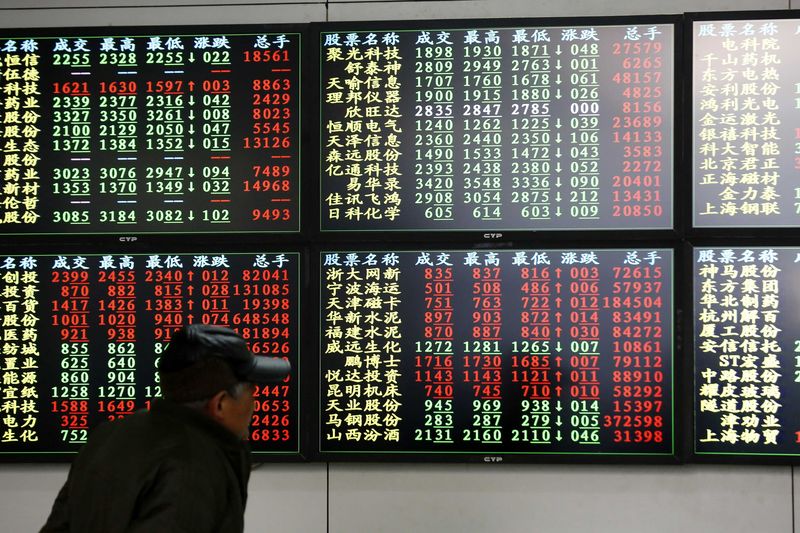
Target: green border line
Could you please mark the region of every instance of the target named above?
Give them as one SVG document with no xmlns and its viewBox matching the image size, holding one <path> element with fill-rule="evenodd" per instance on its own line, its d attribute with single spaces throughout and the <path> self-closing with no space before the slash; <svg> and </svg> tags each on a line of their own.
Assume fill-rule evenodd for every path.
<svg viewBox="0 0 800 533">
<path fill-rule="evenodd" d="M 256 256 L 262 253 L 273 255 L 283 254 L 296 256 L 295 264 L 298 289 L 296 302 L 297 306 L 296 314 L 297 344 L 297 371 L 292 373 L 296 376 L 300 376 L 301 360 L 300 354 L 301 324 L 301 293 L 300 289 L 301 279 L 300 263 L 302 256 L 301 252 L 290 251 L 244 252 L 234 252 L 228 253 L 220 251 L 206 252 L 183 252 L 172 254 L 168 252 L 149 253 L 69 254 L 23 254 L 3 255 L 3 257 L 56 257 L 60 256 L 101 257 L 108 255 L 117 256 L 147 257 L 152 255 L 212 255 L 217 254 L 235 256 Z M 257 456 L 270 456 L 294 454 L 300 454 L 301 419 L 300 400 L 300 381 L 298 377 L 294 381 L 297 395 L 295 407 L 296 413 L 296 449 L 285 451 L 265 451 L 253 450 L 252 455 Z M 0 455 L 75 455 L 79 452 L 79 448 L 72 451 L 6 451 L 0 450 Z M 253 441 L 248 439 L 252 446 Z"/>
<path fill-rule="evenodd" d="M 674 276 L 676 252 L 674 248 L 657 248 L 638 247 L 634 248 L 597 248 L 598 251 L 609 251 L 618 252 L 651 250 L 670 253 L 671 278 L 670 283 L 671 290 L 670 325 L 673 335 L 670 344 L 672 387 L 670 399 L 672 417 L 671 422 L 671 439 L 669 452 L 626 452 L 554 451 L 516 451 L 492 450 L 461 451 L 457 450 L 374 450 L 323 450 L 323 412 L 322 408 L 323 396 L 322 392 L 323 382 L 322 376 L 323 352 L 322 347 L 323 337 L 322 333 L 323 319 L 320 320 L 319 343 L 319 401 L 318 452 L 322 454 L 347 455 L 409 455 L 426 454 L 432 456 L 452 455 L 495 456 L 515 455 L 524 456 L 567 456 L 572 455 L 588 457 L 601 456 L 612 456 L 625 457 L 632 456 L 655 457 L 668 457 L 676 455 L 675 384 L 675 344 L 674 340 L 675 328 L 674 306 L 675 294 L 675 280 Z M 323 255 L 336 253 L 340 254 L 351 253 L 392 253 L 447 252 L 451 253 L 499 251 L 504 252 L 526 251 L 549 252 L 579 251 L 585 248 L 555 249 L 550 248 L 532 250 L 520 248 L 508 249 L 445 249 L 432 247 L 428 248 L 423 247 L 417 250 L 403 249 L 384 250 L 376 249 L 320 250 L 319 264 L 320 270 L 319 300 L 320 310 L 323 299 Z M 435 445 L 429 442 L 429 446 Z"/>
</svg>

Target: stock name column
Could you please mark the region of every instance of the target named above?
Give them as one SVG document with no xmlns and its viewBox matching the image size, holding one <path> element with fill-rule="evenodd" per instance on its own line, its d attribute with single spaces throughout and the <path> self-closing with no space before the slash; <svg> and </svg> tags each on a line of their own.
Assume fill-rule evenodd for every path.
<svg viewBox="0 0 800 533">
<path fill-rule="evenodd" d="M 794 327 L 780 319 L 790 296 L 780 288 L 788 286 L 783 276 L 797 274 L 797 250 L 761 248 L 757 249 L 738 248 L 734 249 L 695 249 L 695 418 L 695 450 L 704 453 L 797 453 L 796 426 L 792 411 L 793 386 L 787 383 L 786 376 L 793 376 L 792 383 L 796 383 L 796 376 L 789 368 L 789 359 L 797 353 L 797 346 L 791 335 L 787 336 L 790 344 L 786 346 L 781 333 Z"/>
<path fill-rule="evenodd" d="M 401 37 L 392 31 L 379 37 L 373 33 L 363 35 L 355 33 L 345 35 L 329 34 L 325 36 L 323 62 L 340 66 L 341 76 L 334 76 L 326 80 L 323 89 L 323 102 L 336 112 L 323 125 L 323 174 L 326 179 L 344 183 L 345 195 L 335 191 L 324 197 L 323 217 L 333 220 L 370 221 L 397 218 L 401 213 L 400 182 L 401 171 L 398 162 L 401 151 L 401 82 L 399 76 L 403 60 L 398 45 Z"/>
<path fill-rule="evenodd" d="M 798 20 L 772 20 L 695 22 L 692 28 L 694 41 L 693 90 L 694 122 L 693 126 L 694 222 L 695 226 L 728 226 L 735 222 L 750 226 L 773 226 L 796 225 L 800 211 L 800 190 L 794 178 L 800 166 L 796 146 L 800 133 L 796 127 L 799 108 L 796 60 L 793 53 L 798 43 Z"/>
<path fill-rule="evenodd" d="M 321 380 L 321 443 L 323 448 L 341 443 L 352 444 L 366 443 L 380 450 L 386 443 L 400 442 L 400 410 L 404 402 L 404 394 L 398 384 L 404 373 L 401 368 L 402 319 L 397 311 L 401 301 L 400 283 L 401 269 L 399 256 L 394 253 L 377 254 L 373 253 L 324 253 L 323 258 L 323 318 L 321 341 L 322 373 Z"/>
<path fill-rule="evenodd" d="M 2 393 L 0 397 L 0 451 L 8 446 L 25 445 L 38 442 L 41 429 L 40 421 L 42 405 L 39 400 L 45 395 L 40 386 L 40 367 L 41 351 L 37 326 L 40 301 L 37 297 L 43 281 L 37 269 L 37 260 L 32 257 L 5 257 L 0 265 L 0 301 L 4 316 L 2 328 L 3 348 L 0 369 L 2 373 Z M 56 410 L 67 413 L 72 410 L 69 404 L 59 406 Z M 77 405 L 73 411 L 81 411 Z"/>
<path fill-rule="evenodd" d="M 6 40 L 0 48 L 3 72 L 0 82 L 0 113 L 3 121 L 3 159 L 2 163 L 3 181 L 0 225 L 24 223 L 29 224 L 34 223 L 40 218 L 41 176 L 38 165 L 43 149 L 41 135 L 43 89 L 41 81 L 41 62 L 43 58 L 37 42 L 31 39 Z"/>
</svg>

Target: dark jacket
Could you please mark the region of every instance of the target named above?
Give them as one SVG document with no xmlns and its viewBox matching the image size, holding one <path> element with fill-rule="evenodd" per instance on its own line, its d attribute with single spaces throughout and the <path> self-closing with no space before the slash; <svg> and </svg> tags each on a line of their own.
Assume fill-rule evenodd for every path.
<svg viewBox="0 0 800 533">
<path fill-rule="evenodd" d="M 250 470 L 250 457 L 247 445 L 222 426 L 198 412 L 180 405 L 160 400 L 149 412 L 139 412 L 124 419 L 99 426 L 75 459 L 66 482 L 55 502 L 49 519 L 40 532 L 102 533 L 242 533 L 247 486 Z"/>
</svg>

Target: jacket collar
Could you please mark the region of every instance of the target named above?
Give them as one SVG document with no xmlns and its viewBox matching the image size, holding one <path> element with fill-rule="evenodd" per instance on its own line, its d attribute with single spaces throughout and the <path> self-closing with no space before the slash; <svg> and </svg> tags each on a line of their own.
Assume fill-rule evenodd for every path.
<svg viewBox="0 0 800 533">
<path fill-rule="evenodd" d="M 227 450 L 240 450 L 245 445 L 243 440 L 238 437 L 226 428 L 199 411 L 181 404 L 162 399 L 158 399 L 152 404 L 151 411 L 155 414 L 179 419 L 203 432 L 208 434 L 221 444 Z"/>
</svg>

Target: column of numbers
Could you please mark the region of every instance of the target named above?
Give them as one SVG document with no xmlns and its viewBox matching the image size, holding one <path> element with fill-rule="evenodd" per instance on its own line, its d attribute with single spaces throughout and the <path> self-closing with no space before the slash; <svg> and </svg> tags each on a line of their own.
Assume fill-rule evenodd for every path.
<svg viewBox="0 0 800 533">
<path fill-rule="evenodd" d="M 243 271 L 241 282 L 233 283 L 230 291 L 234 298 L 242 298 L 244 313 L 233 315 L 232 325 L 248 342 L 251 351 L 259 355 L 287 358 L 293 348 L 290 341 L 290 301 L 288 275 L 287 270 L 282 268 L 248 269 Z M 256 404 L 251 425 L 250 437 L 252 441 L 265 442 L 284 442 L 289 440 L 291 436 L 289 394 L 290 382 L 294 380 L 290 377 L 280 384 L 259 386 L 255 392 Z"/>
<path fill-rule="evenodd" d="M 52 128 L 53 152 L 64 152 L 77 156 L 90 153 L 91 126 L 89 121 L 90 105 L 92 95 L 90 91 L 90 82 L 85 80 L 79 81 L 61 81 L 53 82 L 51 86 L 53 106 L 55 110 L 72 110 L 80 121 L 54 123 Z"/>
<path fill-rule="evenodd" d="M 472 44 L 464 47 L 463 72 L 463 147 L 464 202 L 470 209 L 473 218 L 481 220 L 500 220 L 502 213 L 502 151 L 503 137 L 501 112 L 502 104 L 502 47 L 498 44 Z"/>
<path fill-rule="evenodd" d="M 99 195 L 95 195 L 104 207 L 99 213 L 99 223 L 117 225 L 137 223 L 136 211 L 138 187 L 136 165 L 137 157 L 135 152 L 139 147 L 137 142 L 139 114 L 137 107 L 140 84 L 131 77 L 132 68 L 137 68 L 136 54 L 129 57 L 125 54 L 108 56 L 108 52 L 101 52 L 101 63 L 104 58 L 107 64 L 110 56 L 126 63 L 101 68 L 103 80 L 98 85 L 98 112 L 99 118 L 98 131 L 99 155 L 107 156 L 100 171 Z"/>
<path fill-rule="evenodd" d="M 170 341 L 174 333 L 186 323 L 192 323 L 193 315 L 187 321 L 183 314 L 191 311 L 185 297 L 194 291 L 194 286 L 190 284 L 194 276 L 194 271 L 185 272 L 176 268 L 164 268 L 154 264 L 149 266 L 145 272 L 145 292 L 147 296 L 144 300 L 145 310 L 152 318 L 154 326 L 154 351 L 158 354 L 162 353 Z M 147 396 L 158 391 L 153 385 L 148 391 Z"/>
<path fill-rule="evenodd" d="M 88 225 L 90 221 L 89 213 L 92 191 L 90 185 L 90 143 L 92 126 L 91 105 L 92 92 L 87 74 L 91 73 L 92 65 L 91 54 L 85 48 L 85 42 L 81 43 L 77 40 L 71 43 L 64 38 L 55 42 L 52 62 L 57 78 L 51 85 L 52 103 L 52 148 L 56 155 L 62 155 L 69 160 L 69 166 L 61 166 L 53 169 L 53 194 L 64 197 L 66 202 L 52 212 L 52 221 L 57 224 L 72 225 Z"/>
<path fill-rule="evenodd" d="M 503 357 L 500 347 L 503 309 L 502 298 L 502 271 L 500 267 L 474 267 L 471 273 L 472 327 L 471 340 L 465 341 L 463 361 L 463 381 L 470 387 L 473 397 L 470 429 L 464 429 L 464 440 L 480 442 L 484 444 L 498 443 L 502 442 L 502 381 Z"/>
<path fill-rule="evenodd" d="M 230 174 L 232 122 L 231 101 L 231 53 L 227 50 L 208 50 L 203 52 L 202 59 L 208 66 L 208 75 L 200 81 L 202 99 L 200 111 L 202 120 L 201 132 L 202 136 L 201 146 L 203 150 L 210 153 L 208 165 L 202 167 L 201 191 L 209 196 L 208 201 L 209 205 L 202 210 L 201 215 L 203 221 L 215 224 L 226 224 L 231 222 L 230 204 L 231 186 Z"/>
<path fill-rule="evenodd" d="M 276 66 L 270 70 L 274 73 L 270 77 L 252 80 L 251 115 L 253 120 L 251 134 L 243 138 L 244 148 L 257 151 L 263 159 L 263 164 L 253 165 L 253 180 L 245 182 L 245 192 L 257 191 L 272 192 L 269 204 L 251 211 L 251 221 L 289 221 L 292 216 L 290 209 L 286 207 L 292 187 L 291 175 L 295 174 L 286 151 L 292 148 L 290 135 L 292 107 L 291 81 L 288 73 L 292 70 L 287 67 Z"/>
<path fill-rule="evenodd" d="M 652 399 L 638 400 L 632 388 L 650 389 L 661 388 L 665 380 L 663 355 L 661 349 L 661 344 L 664 334 L 662 313 L 649 307 L 631 310 L 613 308 L 611 313 L 613 326 L 611 331 L 613 364 L 612 381 L 616 391 L 612 414 L 605 417 L 604 426 L 613 429 L 613 442 L 624 443 L 639 443 L 664 442 L 664 415 L 661 395 L 653 395 Z M 659 300 L 663 284 L 661 280 L 663 274 L 661 266 L 632 265 L 614 268 L 613 294 L 625 299 L 637 297 Z"/>
<path fill-rule="evenodd" d="M 177 165 L 184 160 L 183 152 L 194 148 L 193 138 L 196 100 L 194 94 L 195 82 L 181 77 L 185 74 L 186 56 L 182 51 L 147 51 L 146 56 L 146 65 L 155 67 L 159 72 L 158 76 L 144 81 L 143 91 L 145 96 L 144 149 L 154 153 L 149 157 L 158 162 L 146 168 L 147 192 L 154 194 L 153 205 L 146 210 L 144 223 L 181 224 L 194 215 L 182 209 L 185 191 L 191 192 L 185 168 Z M 168 178 L 163 184 L 157 182 L 159 175 Z"/>
<path fill-rule="evenodd" d="M 132 413 L 135 408 L 137 359 L 136 354 L 137 341 L 136 336 L 136 287 L 135 272 L 131 270 L 103 270 L 98 271 L 98 306 L 97 325 L 102 334 L 106 355 L 103 359 L 102 375 L 106 377 L 98 389 L 98 411 L 113 417 L 119 417 Z"/>
<path fill-rule="evenodd" d="M 417 349 L 415 355 L 415 382 L 421 385 L 424 390 L 424 403 L 423 426 L 416 430 L 416 440 L 422 440 L 434 443 L 453 443 L 455 417 L 454 412 L 454 362 L 453 345 L 454 341 L 453 274 L 453 267 L 426 267 L 424 271 L 425 285 L 425 308 L 422 340 L 417 342 Z"/>
<path fill-rule="evenodd" d="M 84 443 L 88 436 L 89 419 L 90 375 L 89 357 L 90 351 L 88 330 L 90 305 L 89 272 L 85 270 L 72 270 L 64 268 L 54 268 L 51 273 L 51 281 L 56 297 L 52 302 L 51 315 L 51 324 L 58 332 L 61 350 L 60 370 L 56 384 L 52 388 L 52 412 L 58 417 L 61 441 L 68 443 Z"/>
<path fill-rule="evenodd" d="M 512 341 L 511 372 L 511 382 L 519 384 L 521 391 L 520 412 L 520 428 L 512 430 L 512 440 L 538 444 L 551 443 L 552 434 L 551 396 L 553 389 L 553 376 L 551 345 L 551 337 L 553 333 L 553 274 L 554 270 L 546 266 L 541 267 L 524 267 L 520 269 L 522 311 L 520 318 L 520 340 Z"/>
<path fill-rule="evenodd" d="M 570 90 L 570 126 L 567 140 L 569 149 L 570 165 L 569 213 L 571 218 L 586 220 L 599 219 L 600 184 L 599 167 L 600 148 L 599 119 L 600 112 L 598 76 L 599 70 L 599 45 L 595 43 L 569 44 Z"/>
<path fill-rule="evenodd" d="M 512 46 L 511 103 L 511 130 L 511 203 L 516 204 L 523 219 L 544 220 L 552 217 L 551 202 L 560 198 L 551 194 L 551 175 L 553 151 L 551 145 L 550 119 L 551 77 L 551 45 L 519 43 Z"/>
<path fill-rule="evenodd" d="M 231 71 L 224 69 L 215 69 L 211 71 L 219 77 L 201 80 L 202 100 L 201 111 L 202 123 L 202 149 L 212 152 L 229 152 L 231 148 L 231 80 L 225 75 Z"/>
<path fill-rule="evenodd" d="M 99 102 L 99 120 L 98 130 L 99 148 L 101 152 L 112 152 L 116 154 L 133 153 L 137 148 L 137 98 L 138 84 L 135 80 L 119 79 L 110 79 L 106 81 L 100 81 L 98 86 Z"/>
<path fill-rule="evenodd" d="M 184 223 L 184 212 L 181 208 L 183 201 L 182 197 L 185 190 L 189 190 L 193 187 L 191 180 L 195 174 L 194 169 L 170 163 L 180 157 L 170 157 L 168 161 L 156 166 L 145 166 L 144 171 L 144 180 L 145 190 L 154 202 L 145 212 L 145 222 L 156 222 L 167 225 Z M 137 169 L 132 167 L 127 169 L 120 169 L 116 175 L 128 181 L 134 181 L 137 174 Z"/>
<path fill-rule="evenodd" d="M 191 133 L 190 129 L 193 125 L 185 126 L 190 116 L 186 109 L 195 102 L 194 95 L 188 94 L 191 89 L 188 83 L 181 79 L 147 80 L 145 90 L 146 94 L 145 103 L 147 119 L 145 123 L 145 146 L 147 150 L 162 152 L 181 152 L 187 148 L 193 148 L 186 140 L 187 134 Z"/>
<path fill-rule="evenodd" d="M 190 300 L 196 290 L 193 282 L 196 274 L 193 270 L 184 270 L 175 264 L 176 258 L 168 258 L 170 265 L 165 265 L 158 256 L 148 258 L 144 275 L 144 285 L 141 289 L 140 298 L 144 304 L 143 322 L 153 322 L 153 350 L 155 357 L 149 372 L 143 373 L 143 389 L 146 407 L 155 398 L 160 397 L 162 393 L 158 368 L 160 359 L 172 338 L 173 334 L 183 326 L 194 322 L 195 315 L 194 303 Z M 144 320 L 145 316 L 150 320 Z"/>
<path fill-rule="evenodd" d="M 200 279 L 202 283 L 200 290 L 200 322 L 229 327 L 232 325 L 230 304 L 231 292 L 230 288 L 231 280 L 230 270 L 225 268 L 205 268 L 200 271 Z M 250 316 L 245 314 L 241 318 Z M 192 307 L 197 304 L 192 303 Z M 237 322 L 234 317 L 233 322 Z"/>
<path fill-rule="evenodd" d="M 626 41 L 612 43 L 612 52 L 618 63 L 618 70 L 613 73 L 612 79 L 622 97 L 621 105 L 612 118 L 612 141 L 622 147 L 622 160 L 616 174 L 612 178 L 612 217 L 659 217 L 663 215 L 661 176 L 662 170 L 661 161 L 665 155 L 663 146 L 665 139 L 661 129 L 665 123 L 666 95 L 662 84 L 663 44 L 657 41 L 632 42 Z"/>
<path fill-rule="evenodd" d="M 569 268 L 569 292 L 571 302 L 579 305 L 571 305 L 569 325 L 570 348 L 569 352 L 570 382 L 569 392 L 570 400 L 570 440 L 580 445 L 600 445 L 600 439 L 600 332 L 600 303 L 599 298 L 600 276 L 599 268 L 594 266 L 582 266 Z"/>
<path fill-rule="evenodd" d="M 89 168 L 84 166 L 70 166 L 66 167 L 57 167 L 52 170 L 52 193 L 56 198 L 63 197 L 69 207 L 62 209 L 53 210 L 53 222 L 61 224 L 89 225 L 89 212 L 87 207 L 91 200 L 92 190 L 90 178 L 92 173 Z M 72 116 L 72 112 L 54 110 L 54 117 L 64 117 Z M 84 112 L 88 115 L 89 109 L 78 111 L 79 115 Z M 57 118 L 53 120 L 62 120 Z"/>
<path fill-rule="evenodd" d="M 99 212 L 99 222 L 105 224 L 136 224 L 136 196 L 138 191 L 136 161 L 138 125 L 137 95 L 139 87 L 136 81 L 123 79 L 115 79 L 110 81 L 100 81 L 98 89 L 99 94 L 98 107 L 99 122 L 98 127 L 99 150 L 101 154 L 108 154 L 111 158 L 104 159 L 105 163 L 100 170 L 99 193 L 98 197 L 104 209 Z"/>
<path fill-rule="evenodd" d="M 454 96 L 454 55 L 452 45 L 423 46 L 416 47 L 415 74 L 415 100 L 418 111 L 415 118 L 415 149 L 416 153 L 415 174 L 415 203 L 424 207 L 424 218 L 436 220 L 452 220 L 454 215 L 453 211 L 454 195 L 454 120 L 453 116 Z"/>
<path fill-rule="evenodd" d="M 53 169 L 54 193 L 68 197 L 67 205 L 53 211 L 52 220 L 55 224 L 74 225 L 90 225 L 89 208 L 91 191 L 89 183 L 90 171 L 88 165 L 90 158 L 91 114 L 89 81 L 59 81 L 52 84 L 52 101 L 54 121 L 52 127 L 52 148 L 55 153 L 62 153 L 70 159 L 70 166 Z"/>
</svg>

